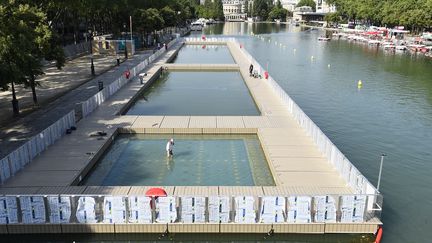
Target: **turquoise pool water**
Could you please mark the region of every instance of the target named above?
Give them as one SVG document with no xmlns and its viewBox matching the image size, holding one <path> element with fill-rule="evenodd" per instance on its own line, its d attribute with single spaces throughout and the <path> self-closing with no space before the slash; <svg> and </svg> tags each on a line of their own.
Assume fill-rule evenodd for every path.
<svg viewBox="0 0 432 243">
<path fill-rule="evenodd" d="M 260 115 L 259 111 L 256 106 L 239 72 L 164 72 L 157 81 L 146 90 L 142 94 L 125 114 L 130 115 L 232 115 Z"/>
<path fill-rule="evenodd" d="M 148 185 L 157 186 L 265 186 L 275 185 L 259 141 L 256 135 L 146 135 L 142 134 L 136 135 L 123 134 L 118 136 L 102 158 L 85 179 L 82 185 L 103 186 L 144 186 Z M 172 158 L 167 158 L 165 148 L 167 142 L 172 136 L 175 141 Z"/>
<path fill-rule="evenodd" d="M 225 45 L 184 45 L 179 51 L 177 56 L 172 63 L 181 64 L 235 64 L 234 60 L 227 46 Z"/>
</svg>

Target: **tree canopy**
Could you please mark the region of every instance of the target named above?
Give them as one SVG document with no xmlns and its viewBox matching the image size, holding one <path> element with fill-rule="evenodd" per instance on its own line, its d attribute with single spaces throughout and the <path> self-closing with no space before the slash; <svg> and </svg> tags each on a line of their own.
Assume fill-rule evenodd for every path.
<svg viewBox="0 0 432 243">
<path fill-rule="evenodd" d="M 198 17 L 202 18 L 224 20 L 223 5 L 221 0 L 213 0 L 215 1 L 209 0 L 205 0 L 204 5 L 199 5 L 197 8 L 197 13 Z"/>
<path fill-rule="evenodd" d="M 252 11 L 252 15 L 255 17 L 259 17 L 263 20 L 267 20 L 269 17 L 269 13 L 271 10 L 273 6 L 273 1 L 271 0 L 254 0 L 253 3 Z"/>
<path fill-rule="evenodd" d="M 273 21 L 274 19 L 278 19 L 283 21 L 286 20 L 286 19 L 288 12 L 289 11 L 283 8 L 281 3 L 280 0 L 278 0 L 272 9 L 269 13 L 268 20 Z"/>
<path fill-rule="evenodd" d="M 316 4 L 314 0 L 300 0 L 296 6 L 298 7 L 305 6 L 310 6 L 315 13 L 316 9 Z"/>
<path fill-rule="evenodd" d="M 404 26 L 414 31 L 418 31 L 424 28 L 432 28 L 432 0 L 397 0 L 399 1 L 391 0 L 328 0 L 327 2 L 336 6 L 338 15 L 346 21 L 360 21 L 366 24 L 382 26 L 386 25 L 391 27 L 396 26 Z"/>
</svg>

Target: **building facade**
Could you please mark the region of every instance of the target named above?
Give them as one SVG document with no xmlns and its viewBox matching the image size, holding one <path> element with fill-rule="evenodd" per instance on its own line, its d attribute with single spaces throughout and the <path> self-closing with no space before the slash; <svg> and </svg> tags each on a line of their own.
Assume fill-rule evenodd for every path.
<svg viewBox="0 0 432 243">
<path fill-rule="evenodd" d="M 243 21 L 246 19 L 247 15 L 245 12 L 245 0 L 223 0 L 222 2 L 223 6 L 223 10 L 225 19 L 225 21 Z"/>
<path fill-rule="evenodd" d="M 319 13 L 329 13 L 334 12 L 336 11 L 335 7 L 328 4 L 327 3 L 325 0 L 314 0 L 316 4 L 316 12 Z M 297 4 L 298 4 L 300 0 L 280 0 L 283 7 L 284 8 L 292 12 L 294 12 Z M 278 0 L 273 1 L 276 3 L 277 1 Z"/>
</svg>

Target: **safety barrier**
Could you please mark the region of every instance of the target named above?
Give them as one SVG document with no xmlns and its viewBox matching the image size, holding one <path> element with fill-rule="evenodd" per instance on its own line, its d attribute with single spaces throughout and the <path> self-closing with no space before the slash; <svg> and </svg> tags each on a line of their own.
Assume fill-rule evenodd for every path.
<svg viewBox="0 0 432 243">
<path fill-rule="evenodd" d="M 23 195 L 6 195 L 0 197 L 0 224 L 67 224 L 71 223 L 86 224 L 111 224 L 115 223 L 126 224 L 161 223 L 237 223 L 254 224 L 299 223 L 303 224 L 316 223 L 363 223 L 368 222 L 379 223 L 380 213 L 367 207 L 369 198 L 380 197 L 379 204 L 382 205 L 382 199 L 379 195 L 313 195 L 251 196 L 246 195 L 242 196 L 215 195 L 205 196 L 170 196 L 154 198 L 141 195 Z"/>
<path fill-rule="evenodd" d="M 211 37 L 188 37 L 183 39 L 185 40 L 183 41 L 188 42 L 227 42 L 231 41 L 232 42 L 236 42 L 236 39 L 234 38 L 229 38 Z"/>
<path fill-rule="evenodd" d="M 123 75 L 103 89 L 88 99 L 81 104 L 82 110 L 82 117 L 85 118 L 99 106 L 126 84 L 134 77 L 142 71 L 146 67 L 155 60 L 163 54 L 166 50 L 162 48 L 140 63 L 129 71 L 130 73 L 129 79 Z M 167 44 L 168 48 L 172 47 L 176 43 L 178 39 L 174 39 Z"/>
<path fill-rule="evenodd" d="M 2 185 L 8 178 L 14 175 L 26 165 L 30 162 L 38 155 L 46 149 L 66 133 L 67 129 L 69 129 L 73 126 L 75 126 L 75 111 L 73 110 L 56 122 L 32 138 L 23 145 L 2 159 L 0 161 L 0 181 Z"/>
<path fill-rule="evenodd" d="M 331 141 L 321 130 L 302 110 L 295 102 L 279 85 L 269 74 L 267 81 L 266 82 L 272 89 L 276 95 L 282 100 L 286 107 L 293 117 L 314 141 L 318 147 L 319 150 L 326 156 L 328 160 L 338 171 L 350 187 L 358 194 L 372 194 L 379 193 L 375 187 L 362 175 L 359 171 Z M 261 77 L 264 70 L 265 70 L 244 48 L 240 48 L 241 52 L 248 58 L 253 65 L 255 69 L 259 70 Z M 234 38 L 234 43 L 241 47 L 242 45 Z M 225 40 L 219 38 L 220 42 Z M 232 41 L 232 37 L 227 40 Z"/>
</svg>

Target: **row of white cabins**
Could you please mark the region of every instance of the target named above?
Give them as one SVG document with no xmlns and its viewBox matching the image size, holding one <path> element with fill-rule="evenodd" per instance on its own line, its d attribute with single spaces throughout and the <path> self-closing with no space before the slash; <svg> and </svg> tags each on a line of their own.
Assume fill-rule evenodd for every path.
<svg viewBox="0 0 432 243">
<path fill-rule="evenodd" d="M 222 0 L 223 6 L 223 10 L 226 21 L 243 21 L 247 19 L 245 9 L 245 5 L 249 3 L 249 9 L 252 9 L 253 0 Z M 296 12 L 311 12 L 310 8 L 296 8 L 296 6 L 300 0 L 280 0 L 283 8 L 284 8 L 294 13 L 294 18 L 296 18 Z M 335 7 L 327 4 L 325 0 L 314 0 L 316 4 L 316 14 L 323 14 L 335 11 Z M 205 0 L 200 0 L 200 4 L 204 4 Z M 278 0 L 274 0 L 275 4 Z"/>
</svg>

